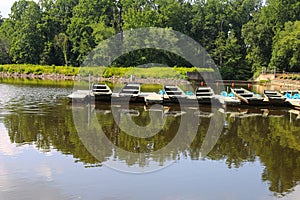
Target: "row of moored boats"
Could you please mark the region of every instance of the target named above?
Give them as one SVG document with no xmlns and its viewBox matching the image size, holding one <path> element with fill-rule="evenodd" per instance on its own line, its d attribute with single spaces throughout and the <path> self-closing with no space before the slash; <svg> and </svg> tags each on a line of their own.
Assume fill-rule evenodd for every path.
<svg viewBox="0 0 300 200">
<path fill-rule="evenodd" d="M 105 84 L 93 84 L 92 90 L 78 90 L 67 96 L 74 102 L 86 102 L 92 98 L 96 101 L 126 102 L 152 104 L 181 104 L 195 102 L 202 104 L 220 104 L 230 106 L 241 105 L 264 106 L 294 107 L 300 108 L 300 96 L 298 90 L 287 90 L 279 92 L 274 90 L 265 90 L 263 96 L 247 90 L 243 88 L 231 88 L 229 92 L 222 91 L 220 95 L 214 93 L 213 89 L 210 87 L 198 87 L 195 92 L 189 91 L 185 92 L 179 87 L 175 85 L 165 85 L 158 93 L 154 92 L 141 92 L 141 84 L 129 83 L 123 86 L 120 91 L 114 92 Z"/>
</svg>

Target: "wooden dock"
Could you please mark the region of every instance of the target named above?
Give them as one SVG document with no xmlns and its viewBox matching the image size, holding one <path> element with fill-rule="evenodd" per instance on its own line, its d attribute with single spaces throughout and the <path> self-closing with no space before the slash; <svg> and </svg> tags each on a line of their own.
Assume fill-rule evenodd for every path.
<svg viewBox="0 0 300 200">
<path fill-rule="evenodd" d="M 163 93 L 159 94 L 154 92 L 141 92 L 140 93 L 140 89 L 124 93 L 110 93 L 108 98 L 99 98 L 99 93 L 97 99 L 93 90 L 78 90 L 67 96 L 72 102 L 77 103 L 87 103 L 102 102 L 106 101 L 112 104 L 116 103 L 118 104 L 131 103 L 135 103 L 147 105 L 155 104 L 168 105 L 177 105 L 181 104 L 188 105 L 195 105 L 195 103 L 202 104 L 197 98 L 195 94 L 190 95 L 186 95 L 183 91 L 172 90 L 167 94 Z M 239 101 L 234 98 L 230 97 L 224 97 L 221 95 L 214 95 L 214 98 L 206 103 L 217 106 L 232 106 L 237 107 L 242 106 Z M 279 106 L 273 105 L 271 101 L 260 100 L 264 98 L 261 97 L 256 101 L 251 98 L 251 103 L 245 106 L 260 107 L 277 107 Z M 283 106 L 285 107 L 292 107 L 300 110 L 300 99 L 288 99 L 289 104 Z M 107 95 L 106 93 L 102 95 Z"/>
<path fill-rule="evenodd" d="M 90 101 L 91 97 L 95 96 L 94 95 L 91 90 L 78 90 L 69 95 L 68 96 L 69 99 L 75 102 L 85 102 Z"/>
</svg>

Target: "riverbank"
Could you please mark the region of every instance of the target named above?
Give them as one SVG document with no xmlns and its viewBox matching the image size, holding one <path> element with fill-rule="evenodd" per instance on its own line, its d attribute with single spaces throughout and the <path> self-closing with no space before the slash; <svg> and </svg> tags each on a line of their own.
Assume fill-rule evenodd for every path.
<svg viewBox="0 0 300 200">
<path fill-rule="evenodd" d="M 68 75 L 55 73 L 47 74 L 34 74 L 32 73 L 28 74 L 24 73 L 20 73 L 14 72 L 15 73 L 0 72 L 0 78 L 5 78 L 22 79 L 33 79 L 50 80 L 79 80 L 79 77 L 76 75 Z"/>
<path fill-rule="evenodd" d="M 273 86 L 276 86 L 282 88 L 298 89 L 299 91 L 300 87 L 300 81 L 298 80 L 285 80 L 279 79 L 275 79 L 273 80 L 269 83 Z"/>
<path fill-rule="evenodd" d="M 261 84 L 260 85 L 266 86 L 270 86 L 279 88 L 284 89 L 282 88 L 295 89 L 300 89 L 300 74 L 290 73 L 286 73 L 282 74 L 275 74 L 277 75 L 271 74 L 262 74 L 255 80 L 257 81 Z"/>
<path fill-rule="evenodd" d="M 84 80 L 94 82 L 104 82 L 106 81 L 114 83 L 119 82 L 121 83 L 133 81 L 146 84 L 177 84 L 182 85 L 188 83 L 187 74 L 189 72 L 193 72 L 201 70 L 201 72 L 213 72 L 209 69 L 176 67 L 157 67 L 145 68 L 123 67 L 84 67 L 58 66 L 25 65 L 27 64 L 20 65 L 14 64 L 9 65 L 0 65 L 0 78 L 9 79 L 47 80 L 52 81 L 75 81 Z M 300 89 L 300 74 L 276 74 L 276 77 L 272 74 L 263 74 L 256 79 L 257 83 L 264 86 L 269 86 L 279 88 Z"/>
<path fill-rule="evenodd" d="M 137 78 L 165 78 L 186 79 L 189 72 L 214 72 L 213 68 L 199 68 L 193 67 L 189 68 L 185 67 L 151 67 L 147 68 L 131 67 L 105 67 L 101 66 L 97 67 L 82 67 L 60 66 L 50 66 L 18 64 L 10 64 L 8 65 L 0 65 L 0 72 L 2 77 L 31 78 L 54 79 L 52 78 L 63 79 L 73 79 L 76 77 L 86 77 L 90 75 L 97 77 L 111 78 L 114 77 L 129 77 L 133 75 Z"/>
<path fill-rule="evenodd" d="M 122 77 L 111 77 L 107 78 L 95 76 L 85 77 L 79 75 L 69 76 L 62 74 L 43 74 L 39 75 L 33 74 L 24 74 L 14 73 L 12 74 L 0 72 L 0 77 L 1 79 L 26 80 L 34 80 L 55 81 L 78 81 L 80 80 L 89 81 L 93 83 L 100 82 L 124 83 L 129 82 L 136 82 L 144 84 L 155 84 L 182 85 L 190 83 L 188 82 L 190 81 L 184 79 L 162 78 L 136 78 L 128 77 L 130 78 Z"/>
<path fill-rule="evenodd" d="M 118 82 L 122 83 L 127 82 L 131 82 L 133 81 L 146 84 L 176 84 L 180 85 L 187 84 L 189 81 L 185 79 L 176 77 L 177 78 L 155 78 L 151 77 L 147 78 L 144 77 L 142 78 L 126 76 L 122 77 L 116 76 L 108 77 L 108 78 L 96 76 L 90 76 L 90 78 L 87 76 L 81 76 L 80 74 L 76 75 L 69 75 L 56 73 L 46 74 L 37 74 L 29 73 L 31 74 L 21 73 L 16 73 L 0 72 L 0 79 L 25 79 L 30 80 L 65 81 L 77 81 L 82 80 L 94 82 L 110 82 L 114 83 Z M 268 80 L 264 81 L 262 80 L 256 83 L 265 86 L 272 86 L 278 88 L 282 88 L 300 89 L 300 81 L 298 80 L 276 78 L 272 80 Z"/>
</svg>

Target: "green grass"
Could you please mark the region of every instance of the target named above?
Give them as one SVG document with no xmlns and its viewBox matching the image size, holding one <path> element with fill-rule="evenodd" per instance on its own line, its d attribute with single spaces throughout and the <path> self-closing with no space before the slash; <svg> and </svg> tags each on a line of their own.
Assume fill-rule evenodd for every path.
<svg viewBox="0 0 300 200">
<path fill-rule="evenodd" d="M 106 68 L 107 67 L 80 67 L 77 73 L 78 74 L 79 74 L 84 77 L 88 76 L 89 74 L 93 76 L 103 76 L 104 72 Z"/>
<path fill-rule="evenodd" d="M 164 87 L 163 86 L 162 84 L 144 84 L 142 85 L 141 86 L 141 91 L 146 92 L 151 92 L 155 91 L 157 92 Z"/>
<path fill-rule="evenodd" d="M 213 69 L 207 68 L 200 68 L 192 67 L 194 68 L 176 67 L 155 67 L 147 68 L 125 67 L 87 67 L 53 66 L 32 65 L 26 64 L 11 64 L 7 65 L 0 65 L 0 72 L 6 72 L 12 74 L 12 73 L 29 74 L 41 75 L 42 74 L 61 74 L 69 76 L 78 75 L 85 77 L 89 75 L 96 76 L 103 76 L 104 78 L 117 77 L 124 77 L 128 78 L 132 75 L 135 75 L 136 78 L 165 78 L 178 79 L 187 78 L 186 73 L 189 72 L 213 72 Z"/>
<path fill-rule="evenodd" d="M 176 79 L 181 78 L 181 75 L 174 70 L 173 68 L 165 67 L 154 67 L 152 68 L 132 68 L 132 70 L 128 71 L 127 74 L 128 75 L 134 74 L 137 78 L 171 78 Z"/>
<path fill-rule="evenodd" d="M 46 74 L 62 74 L 66 75 L 71 76 L 78 74 L 79 68 L 74 67 L 56 66 L 45 66 L 39 65 L 21 64 L 23 65 L 15 64 L 10 64 L 8 65 L 0 65 L 0 72 L 15 73 L 33 74 L 37 75 Z"/>
<path fill-rule="evenodd" d="M 176 67 L 170 68 L 172 67 L 159 67 L 143 68 L 131 67 L 127 68 L 123 67 L 108 67 L 104 72 L 103 77 L 107 77 L 106 78 L 114 76 L 130 78 L 130 75 L 134 75 L 137 78 L 167 78 L 178 79 L 187 78 L 186 73 L 189 72 L 213 72 L 213 69 L 203 68 L 199 68 L 193 67 L 195 68 Z"/>
</svg>

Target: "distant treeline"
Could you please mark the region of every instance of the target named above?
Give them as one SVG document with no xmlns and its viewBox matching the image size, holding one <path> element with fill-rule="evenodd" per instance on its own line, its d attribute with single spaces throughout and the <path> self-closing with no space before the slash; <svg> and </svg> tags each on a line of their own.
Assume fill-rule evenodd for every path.
<svg viewBox="0 0 300 200">
<path fill-rule="evenodd" d="M 19 0 L 13 4 L 9 18 L 5 19 L 0 16 L 0 64 L 30 64 L 68 66 L 79 66 L 90 52 L 102 41 L 125 30 L 144 27 L 160 27 L 173 29 L 189 36 L 201 44 L 208 52 L 219 68 L 224 79 L 246 79 L 261 71 L 263 67 L 270 69 L 289 71 L 300 71 L 300 20 L 300 0 L 268 0 L 264 6 L 262 0 L 41 0 L 37 3 L 33 1 Z M 113 66 L 136 66 L 148 63 L 159 63 L 171 66 L 180 66 L 193 67 L 187 61 L 169 52 L 151 49 L 143 49 L 124 55 L 113 62 Z"/>
</svg>

